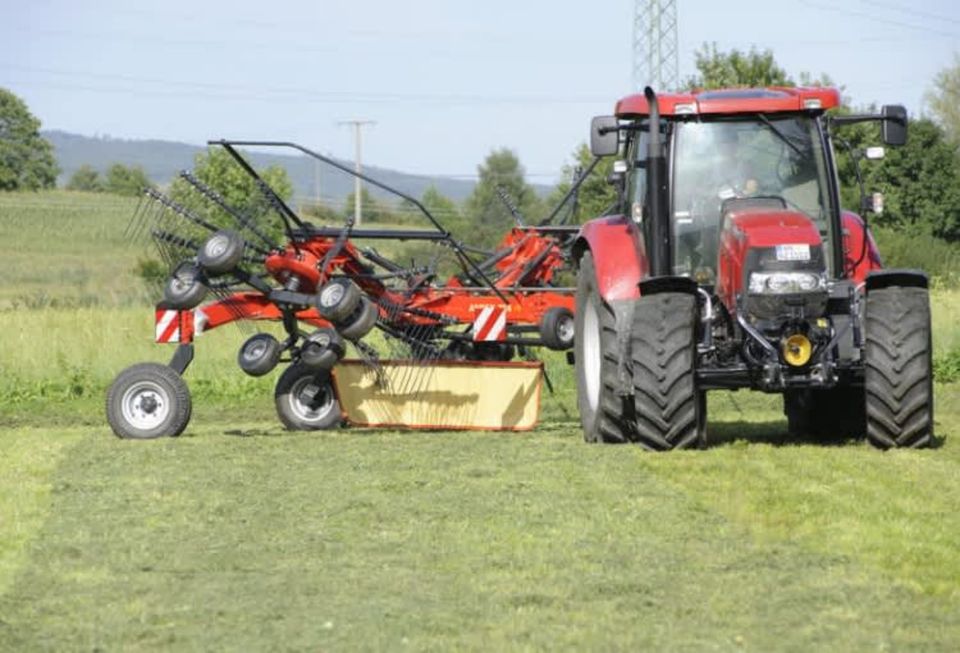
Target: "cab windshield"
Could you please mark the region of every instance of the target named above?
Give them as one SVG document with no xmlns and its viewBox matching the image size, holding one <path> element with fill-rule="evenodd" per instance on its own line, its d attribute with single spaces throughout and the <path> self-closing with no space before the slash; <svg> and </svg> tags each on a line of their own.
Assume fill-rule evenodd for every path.
<svg viewBox="0 0 960 653">
<path fill-rule="evenodd" d="M 725 211 L 739 207 L 759 207 L 802 212 L 815 223 L 823 239 L 823 250 L 828 269 L 832 271 L 830 233 L 831 200 L 826 162 L 816 121 L 807 116 L 754 115 L 742 120 L 677 123 L 674 137 L 673 256 L 675 274 L 691 276 L 701 283 L 712 283 L 716 273 L 719 234 Z"/>
</svg>

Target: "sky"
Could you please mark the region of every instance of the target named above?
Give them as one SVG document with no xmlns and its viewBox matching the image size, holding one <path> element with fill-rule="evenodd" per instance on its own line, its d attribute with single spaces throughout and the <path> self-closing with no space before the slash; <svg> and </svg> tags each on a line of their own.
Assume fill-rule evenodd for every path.
<svg viewBox="0 0 960 653">
<path fill-rule="evenodd" d="M 0 0 L 0 86 L 17 93 L 46 128 L 119 138 L 173 140 L 197 144 L 216 138 L 293 140 L 317 150 L 353 160 L 353 133 L 342 121 L 361 119 L 376 122 L 364 128 L 363 162 L 415 173 L 470 178 L 491 149 L 507 146 L 517 153 L 531 181 L 554 184 L 576 146 L 587 139 L 590 117 L 611 112 L 616 99 L 631 92 L 633 0 L 481 0 L 351 0 L 193 1 L 133 2 L 129 0 Z M 924 112 L 923 98 L 938 71 L 952 64 L 960 46 L 960 3 L 946 0 L 677 0 L 680 79 L 694 74 L 694 52 L 709 41 L 722 50 L 769 49 L 790 75 L 827 73 L 856 105 L 901 103 L 915 116 Z"/>
</svg>

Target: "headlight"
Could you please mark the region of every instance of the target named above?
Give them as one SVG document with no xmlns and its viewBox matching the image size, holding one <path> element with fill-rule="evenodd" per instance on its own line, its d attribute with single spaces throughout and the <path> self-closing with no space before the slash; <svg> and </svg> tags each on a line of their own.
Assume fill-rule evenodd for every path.
<svg viewBox="0 0 960 653">
<path fill-rule="evenodd" d="M 811 272 L 773 272 L 767 273 L 755 272 L 750 275 L 748 287 L 750 294 L 789 294 L 806 293 L 826 289 L 825 275 Z"/>
</svg>

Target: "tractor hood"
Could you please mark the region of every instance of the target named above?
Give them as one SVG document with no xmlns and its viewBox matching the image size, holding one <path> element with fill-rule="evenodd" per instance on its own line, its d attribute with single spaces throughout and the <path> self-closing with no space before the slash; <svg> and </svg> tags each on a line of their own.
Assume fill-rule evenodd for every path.
<svg viewBox="0 0 960 653">
<path fill-rule="evenodd" d="M 718 266 L 718 295 L 731 312 L 737 312 L 739 297 L 748 313 L 759 318 L 769 319 L 779 316 L 803 314 L 806 318 L 821 314 L 826 300 L 826 269 L 822 239 L 814 222 L 803 213 L 781 209 L 758 208 L 727 211 L 721 236 Z M 802 311 L 792 310 L 790 306 L 800 306 Z"/>
<path fill-rule="evenodd" d="M 739 240 L 744 241 L 744 245 L 749 248 L 766 248 L 794 244 L 798 245 L 819 246 L 823 243 L 816 226 L 806 215 L 793 211 L 748 211 L 728 212 L 724 230 Z"/>
</svg>

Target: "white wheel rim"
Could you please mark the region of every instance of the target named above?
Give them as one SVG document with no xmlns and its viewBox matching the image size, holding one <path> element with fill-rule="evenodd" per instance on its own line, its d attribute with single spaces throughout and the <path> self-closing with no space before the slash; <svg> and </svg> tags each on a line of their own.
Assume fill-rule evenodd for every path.
<svg viewBox="0 0 960 653">
<path fill-rule="evenodd" d="M 599 407 L 601 356 L 599 321 L 596 308 L 593 302 L 587 300 L 583 309 L 584 316 L 583 321 L 583 332 L 582 336 L 583 344 L 582 352 L 583 360 L 584 382 L 587 400 L 591 410 L 595 412 Z"/>
<path fill-rule="evenodd" d="M 340 284 L 331 284 L 322 290 L 320 297 L 320 303 L 325 307 L 330 307 L 339 303 L 345 292 L 344 287 Z"/>
<path fill-rule="evenodd" d="M 306 422 L 315 423 L 323 421 L 334 408 L 334 396 L 329 383 L 318 389 L 321 396 L 321 403 L 316 409 L 301 400 L 301 394 L 310 385 L 319 386 L 313 377 L 306 376 L 299 379 L 292 385 L 288 397 L 289 408 L 297 417 Z"/>
<path fill-rule="evenodd" d="M 125 421 L 133 427 L 140 430 L 152 430 L 164 423 L 170 414 L 171 404 L 168 392 L 157 383 L 149 381 L 142 381 L 133 385 L 124 392 L 121 401 L 121 411 Z"/>
</svg>

